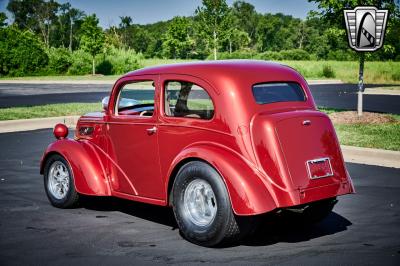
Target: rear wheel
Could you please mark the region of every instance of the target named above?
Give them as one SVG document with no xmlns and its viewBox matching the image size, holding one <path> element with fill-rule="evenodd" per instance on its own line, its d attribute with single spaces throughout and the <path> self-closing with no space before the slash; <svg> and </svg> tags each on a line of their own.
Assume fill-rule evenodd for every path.
<svg viewBox="0 0 400 266">
<path fill-rule="evenodd" d="M 173 210 L 181 233 L 188 240 L 196 244 L 204 246 L 214 246 L 231 242 L 237 240 L 249 231 L 244 228 L 252 228 L 248 223 L 240 227 L 241 222 L 239 218 L 234 215 L 227 190 L 221 177 L 214 168 L 204 162 L 196 161 L 188 163 L 182 167 L 178 173 L 173 186 L 172 195 Z"/>
<path fill-rule="evenodd" d="M 51 204 L 56 207 L 61 208 L 69 208 L 73 207 L 77 205 L 79 200 L 79 195 L 76 190 L 74 185 L 74 181 L 71 169 L 68 163 L 61 155 L 55 154 L 48 158 L 45 165 L 44 172 L 44 185 L 47 196 Z"/>
</svg>

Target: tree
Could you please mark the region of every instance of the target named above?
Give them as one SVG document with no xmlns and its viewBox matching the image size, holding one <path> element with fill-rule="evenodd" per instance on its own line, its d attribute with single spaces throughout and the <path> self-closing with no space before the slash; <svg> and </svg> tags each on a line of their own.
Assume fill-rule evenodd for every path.
<svg viewBox="0 0 400 266">
<path fill-rule="evenodd" d="M 6 14 L 4 12 L 0 12 L 0 28 L 3 27 L 7 26 L 7 21 L 6 23 L 7 18 Z"/>
<path fill-rule="evenodd" d="M 69 17 L 70 22 L 69 37 L 69 51 L 72 52 L 73 47 L 74 33 L 74 28 L 77 28 L 77 22 L 80 22 L 84 16 L 85 14 L 84 12 L 78 9 L 74 8 L 70 8 L 67 14 Z M 76 32 L 77 30 L 77 29 L 75 30 Z"/>
<path fill-rule="evenodd" d="M 239 50 L 244 48 L 249 45 L 250 41 L 251 43 L 251 38 L 250 38 L 248 33 L 240 28 L 240 23 L 241 23 L 240 19 L 236 16 L 233 10 L 230 10 L 226 19 L 227 24 L 230 25 L 225 31 L 224 34 L 224 40 L 222 40 L 228 52 L 231 53 L 235 50 Z"/>
<path fill-rule="evenodd" d="M 7 5 L 7 10 L 13 15 L 14 21 L 13 23 L 20 29 L 26 30 L 30 30 L 35 33 L 39 32 L 37 19 L 34 11 L 37 6 L 41 4 L 42 0 L 10 0 Z"/>
<path fill-rule="evenodd" d="M 122 31 L 122 42 L 125 47 L 130 48 L 129 42 L 131 38 L 131 34 L 130 33 L 133 19 L 129 16 L 120 16 L 121 21 L 119 25 L 119 27 Z"/>
<path fill-rule="evenodd" d="M 51 25 L 53 22 L 57 20 L 57 18 L 56 14 L 60 5 L 56 2 L 53 0 L 51 0 L 47 2 L 42 1 L 39 5 L 35 6 L 34 10 L 44 42 L 47 48 L 49 48 L 50 44 L 50 40 L 49 42 L 50 37 Z"/>
<path fill-rule="evenodd" d="M 11 27 L 0 28 L 0 76 L 6 75 L 17 76 L 32 74 L 45 68 L 48 62 L 48 57 L 43 46 L 43 44 L 35 34 L 29 31 L 25 30 L 24 31 L 20 30 L 16 27 L 10 26 Z"/>
<path fill-rule="evenodd" d="M 252 4 L 242 1 L 235 1 L 232 8 L 233 14 L 236 17 L 238 21 L 237 25 L 237 28 L 247 33 L 251 40 L 251 43 L 254 44 L 256 39 L 256 29 L 258 21 L 258 17 L 259 17 L 256 11 L 254 6 Z"/>
<path fill-rule="evenodd" d="M 163 42 L 162 46 L 163 50 L 163 54 L 167 57 L 171 58 L 188 58 L 189 53 L 193 44 L 193 40 L 189 37 L 190 29 L 190 21 L 186 17 L 174 17 L 170 24 L 169 24 L 167 32 L 163 35 Z"/>
<path fill-rule="evenodd" d="M 69 19 L 67 15 L 67 13 L 71 7 L 71 4 L 69 3 L 64 3 L 66 4 L 61 4 L 59 8 L 58 21 L 58 29 L 56 38 L 61 42 L 63 47 L 66 47 L 66 38 L 65 33 L 67 32 L 67 28 L 69 23 Z"/>
<path fill-rule="evenodd" d="M 77 21 L 80 21 L 84 16 L 84 12 L 78 9 L 72 7 L 70 3 L 66 3 L 61 5 L 59 9 L 60 10 L 60 14 L 58 15 L 59 27 L 59 34 L 61 37 L 61 41 L 64 47 L 68 47 L 68 48 L 71 53 L 73 49 L 74 35 L 74 28 L 76 33 L 76 30 L 77 32 L 76 25 Z M 65 44 L 68 43 L 68 46 Z"/>
<path fill-rule="evenodd" d="M 228 25 L 229 12 L 229 8 L 225 1 L 226 0 L 202 0 L 202 6 L 197 8 L 195 13 L 198 24 L 198 30 L 200 30 L 202 36 L 208 40 L 211 44 L 213 51 L 214 56 L 214 60 L 217 60 L 217 51 L 221 41 L 224 39 L 224 34 L 231 25 Z"/>
<path fill-rule="evenodd" d="M 120 34 L 118 33 L 117 28 L 116 26 L 110 26 L 105 32 L 105 43 L 106 49 L 114 48 L 118 48 L 119 49 L 123 47 L 123 45 Z"/>
<path fill-rule="evenodd" d="M 102 30 L 98 25 L 99 21 L 95 14 L 86 17 L 83 22 L 81 30 L 82 30 L 81 40 L 80 44 L 82 48 L 92 56 L 92 74 L 95 75 L 95 56 L 101 52 L 103 48 L 104 44 L 105 38 L 104 34 Z"/>
<path fill-rule="evenodd" d="M 50 38 L 51 24 L 57 20 L 57 14 L 60 4 L 59 4 L 53 0 L 48 1 L 38 0 L 10 0 L 6 8 L 13 14 L 14 18 L 14 23 L 21 29 L 28 29 L 36 33 L 40 33 L 46 46 L 47 47 L 51 46 L 49 42 Z"/>
<path fill-rule="evenodd" d="M 225 41 L 227 44 L 227 48 L 225 49 L 231 53 L 237 50 L 241 50 L 247 47 L 250 43 L 251 39 L 248 35 L 247 32 L 240 30 L 236 28 L 232 28 L 227 32 Z"/>
<path fill-rule="evenodd" d="M 275 51 L 294 49 L 298 47 L 297 42 L 298 44 L 298 25 L 300 24 L 300 20 L 296 19 L 291 16 L 284 15 L 280 13 L 275 14 L 264 14 L 259 17 L 258 23 L 256 31 L 257 39 L 257 47 L 258 51 L 262 52 L 270 50 Z"/>
<path fill-rule="evenodd" d="M 168 28 L 170 21 L 160 21 L 153 24 L 141 25 L 136 27 L 142 30 L 141 34 L 146 40 L 139 45 L 140 40 L 137 40 L 137 34 L 135 34 L 134 43 L 133 47 L 136 51 L 140 51 L 144 53 L 148 57 L 155 57 L 162 58 L 162 40 L 159 36 L 163 36 L 166 32 Z"/>
<path fill-rule="evenodd" d="M 138 25 L 135 25 L 130 28 L 134 29 L 132 31 L 132 36 L 130 39 L 130 47 L 134 49 L 135 51 L 140 53 L 144 53 L 147 49 L 151 40 L 151 38 L 148 30 Z M 161 39 L 160 36 L 163 36 L 161 35 L 156 38 Z"/>
</svg>

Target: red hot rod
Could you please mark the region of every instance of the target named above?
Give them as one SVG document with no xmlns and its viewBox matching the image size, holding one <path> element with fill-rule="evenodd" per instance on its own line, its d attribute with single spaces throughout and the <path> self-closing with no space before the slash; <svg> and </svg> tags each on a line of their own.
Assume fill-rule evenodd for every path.
<svg viewBox="0 0 400 266">
<path fill-rule="evenodd" d="M 74 139 L 67 138 L 68 130 L 63 124 L 57 125 L 53 131 L 57 139 L 47 147 L 41 162 L 41 172 L 44 176 L 45 190 L 52 205 L 62 208 L 72 207 L 78 203 L 80 195 L 111 196 L 163 206 L 172 206 L 179 228 L 185 238 L 199 245 L 213 246 L 245 235 L 249 226 L 244 226 L 240 220 L 269 212 L 288 209 L 322 218 L 332 210 L 337 196 L 355 192 L 345 165 L 333 126 L 327 115 L 318 111 L 306 82 L 300 74 L 291 68 L 278 64 L 259 61 L 220 61 L 178 64 L 147 68 L 131 72 L 120 78 L 113 87 L 110 96 L 103 100 L 103 111 L 82 116 L 77 123 Z"/>
</svg>

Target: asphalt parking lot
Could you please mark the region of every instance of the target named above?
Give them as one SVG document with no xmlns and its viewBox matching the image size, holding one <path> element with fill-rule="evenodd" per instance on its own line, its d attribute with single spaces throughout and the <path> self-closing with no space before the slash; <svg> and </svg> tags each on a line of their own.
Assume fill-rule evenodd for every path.
<svg viewBox="0 0 400 266">
<path fill-rule="evenodd" d="M 0 134 L 0 265 L 98 265 L 189 264 L 219 264 L 232 265 L 241 264 L 326 265 L 400 265 L 400 169 L 388 168 L 354 164 L 346 164 L 353 179 L 357 194 L 341 197 L 332 214 L 315 226 L 297 226 L 295 222 L 282 219 L 271 223 L 265 222 L 256 236 L 231 247 L 215 249 L 198 247 L 184 240 L 180 236 L 170 209 L 108 198 L 96 199 L 87 198 L 81 208 L 64 210 L 54 208 L 47 201 L 38 167 L 40 158 L 45 147 L 53 138 L 50 130 L 35 131 Z"/>
</svg>

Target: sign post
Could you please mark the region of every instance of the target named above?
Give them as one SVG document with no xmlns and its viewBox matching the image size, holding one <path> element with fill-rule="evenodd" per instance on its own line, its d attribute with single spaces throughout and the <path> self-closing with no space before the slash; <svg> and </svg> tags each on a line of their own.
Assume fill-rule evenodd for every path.
<svg viewBox="0 0 400 266">
<path fill-rule="evenodd" d="M 362 116 L 363 106 L 363 100 L 364 84 L 364 80 L 363 76 L 364 68 L 365 55 L 364 53 L 360 53 L 359 62 L 359 70 L 358 89 L 358 95 L 357 108 L 357 112 L 359 117 Z"/>
<path fill-rule="evenodd" d="M 372 6 L 360 6 L 350 10 L 344 10 L 344 15 L 348 37 L 349 46 L 356 51 L 360 52 L 359 63 L 358 94 L 357 112 L 358 116 L 362 116 L 363 106 L 364 78 L 364 66 L 365 56 L 364 52 L 372 52 L 382 47 L 388 15 L 388 10 L 380 10 Z"/>
</svg>

